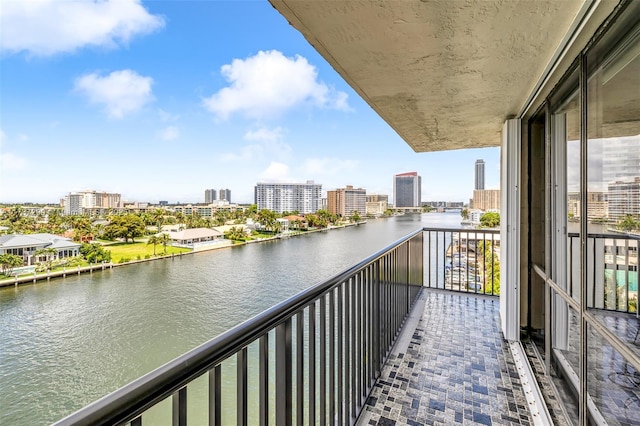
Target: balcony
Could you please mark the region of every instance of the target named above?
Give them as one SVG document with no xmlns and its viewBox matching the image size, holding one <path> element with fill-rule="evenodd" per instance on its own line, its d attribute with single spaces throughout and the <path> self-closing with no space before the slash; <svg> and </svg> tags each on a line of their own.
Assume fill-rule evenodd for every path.
<svg viewBox="0 0 640 426">
<path fill-rule="evenodd" d="M 495 231 L 435 229 L 424 228 L 414 232 L 328 280 L 321 282 L 213 339 L 62 420 L 56 425 L 231 424 L 383 424 L 542 424 L 547 417 L 557 424 L 566 424 L 564 403 L 554 393 L 550 378 L 541 373 L 537 384 L 529 372 L 530 363 L 538 371 L 541 360 L 533 344 L 526 344 L 529 361 L 517 342 L 507 342 L 501 335 L 499 317 L 499 234 Z M 632 384 L 635 375 L 621 362 L 604 365 L 600 380 L 609 380 L 609 371 L 626 373 Z M 629 321 L 636 316 L 624 312 L 609 312 Z M 546 402 L 535 398 L 540 385 Z M 453 268 L 466 271 L 453 274 Z"/>
</svg>

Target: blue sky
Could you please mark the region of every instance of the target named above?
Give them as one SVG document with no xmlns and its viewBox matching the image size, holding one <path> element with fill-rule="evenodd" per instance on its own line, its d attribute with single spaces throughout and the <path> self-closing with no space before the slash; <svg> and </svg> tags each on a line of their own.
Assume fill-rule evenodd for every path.
<svg viewBox="0 0 640 426">
<path fill-rule="evenodd" d="M 367 105 L 267 1 L 243 2 L 194 1 L 109 1 L 0 0 L 0 202 L 56 202 L 68 192 L 88 189 L 121 193 L 126 201 L 203 202 L 205 188 L 229 188 L 234 202 L 253 202 L 253 188 L 257 182 L 304 182 L 310 179 L 322 184 L 324 191 L 350 185 L 366 188 L 368 193 L 392 194 L 393 174 L 416 171 L 422 176 L 422 200 L 468 201 L 472 194 L 475 159 L 486 161 L 486 188 L 499 187 L 499 148 L 493 148 L 417 154 Z"/>
</svg>

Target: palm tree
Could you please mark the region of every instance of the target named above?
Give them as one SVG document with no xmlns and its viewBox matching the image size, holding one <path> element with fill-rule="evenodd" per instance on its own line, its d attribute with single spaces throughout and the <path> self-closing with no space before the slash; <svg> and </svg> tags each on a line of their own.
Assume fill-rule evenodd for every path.
<svg viewBox="0 0 640 426">
<path fill-rule="evenodd" d="M 35 251 L 34 256 L 44 256 L 47 260 L 53 257 L 57 254 L 57 250 L 53 248 L 42 248 Z"/>
<path fill-rule="evenodd" d="M 8 276 L 12 273 L 14 268 L 19 267 L 23 265 L 23 260 L 20 256 L 12 254 L 4 253 L 6 254 L 0 254 L 0 270 L 4 275 Z"/>
<path fill-rule="evenodd" d="M 148 238 L 147 245 L 149 244 L 153 244 L 153 256 L 156 256 L 156 245 L 161 243 L 161 238 L 157 235 L 153 235 Z M 167 234 L 162 234 L 165 235 Z"/>
<path fill-rule="evenodd" d="M 163 209 L 157 208 L 151 212 L 151 215 L 153 219 L 153 221 L 157 228 L 157 232 L 161 232 L 162 231 L 162 227 L 165 221 L 165 212 Z"/>
<path fill-rule="evenodd" d="M 74 231 L 74 241 L 86 241 L 89 237 L 93 237 L 92 232 L 92 225 L 91 220 L 88 216 L 80 215 L 73 216 L 68 216 L 65 221 Z"/>
<path fill-rule="evenodd" d="M 171 240 L 171 239 L 167 233 L 161 233 L 159 236 L 159 243 L 163 245 L 164 250 L 164 254 L 166 254 L 167 250 L 167 245 Z"/>
<path fill-rule="evenodd" d="M 185 217 L 184 213 L 178 211 L 174 213 L 174 216 L 177 222 L 178 223 L 183 224 L 181 223 L 185 223 Z"/>
<path fill-rule="evenodd" d="M 257 214 L 256 220 L 261 224 L 268 230 L 273 231 L 276 220 L 276 213 L 270 210 L 266 209 L 261 209 Z"/>
<path fill-rule="evenodd" d="M 243 241 L 246 237 L 247 236 L 242 227 L 235 227 L 235 226 L 230 228 L 226 233 L 225 231 L 225 237 L 230 240 L 241 241 Z"/>
<path fill-rule="evenodd" d="M 638 228 L 640 224 L 636 221 L 632 215 L 628 214 L 627 214 L 617 226 L 620 229 L 628 232 Z"/>
<path fill-rule="evenodd" d="M 50 269 L 53 265 L 53 259 L 58 253 L 56 249 L 52 248 L 42 248 L 34 251 L 34 258 L 44 257 L 44 260 L 39 262 L 45 269 Z"/>
</svg>

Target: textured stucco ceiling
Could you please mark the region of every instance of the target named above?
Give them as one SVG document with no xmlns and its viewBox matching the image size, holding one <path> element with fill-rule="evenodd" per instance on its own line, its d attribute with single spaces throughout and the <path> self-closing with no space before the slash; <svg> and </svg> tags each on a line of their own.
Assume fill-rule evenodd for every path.
<svg viewBox="0 0 640 426">
<path fill-rule="evenodd" d="M 496 146 L 500 144 L 500 133 L 504 120 L 518 114 L 583 3 L 583 0 L 406 0 L 376 1 L 344 0 L 318 1 L 270 0 L 274 7 L 288 20 L 399 135 L 417 152 Z"/>
</svg>

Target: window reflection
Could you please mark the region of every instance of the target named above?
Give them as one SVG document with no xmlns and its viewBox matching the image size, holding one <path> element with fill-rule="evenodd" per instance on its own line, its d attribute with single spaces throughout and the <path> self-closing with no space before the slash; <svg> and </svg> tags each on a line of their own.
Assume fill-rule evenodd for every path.
<svg viewBox="0 0 640 426">
<path fill-rule="evenodd" d="M 617 49 L 607 55 L 590 57 L 594 70 L 588 81 L 588 171 L 588 191 L 587 196 L 589 240 L 588 269 L 592 272 L 588 279 L 588 286 L 593 292 L 589 306 L 635 313 L 637 309 L 638 295 L 638 240 L 640 236 L 640 29 L 636 29 Z"/>
<path fill-rule="evenodd" d="M 638 414 L 640 410 L 640 374 L 630 363 L 590 326 L 588 326 L 588 338 L 587 367 L 588 375 L 587 379 L 589 395 L 592 399 L 599 415 L 603 417 L 608 425 L 636 425 L 640 423 Z"/>
<path fill-rule="evenodd" d="M 594 53 L 588 58 L 591 72 L 587 83 L 587 195 L 588 223 L 586 283 L 588 292 L 588 309 L 598 323 L 603 325 L 627 348 L 636 355 L 640 354 L 638 338 L 638 242 L 640 238 L 640 28 L 636 28 L 611 52 L 604 54 Z M 588 391 L 600 413 L 609 424 L 638 424 L 640 376 L 631 361 L 609 345 L 593 326 L 589 325 L 587 337 L 588 349 Z"/>
</svg>

